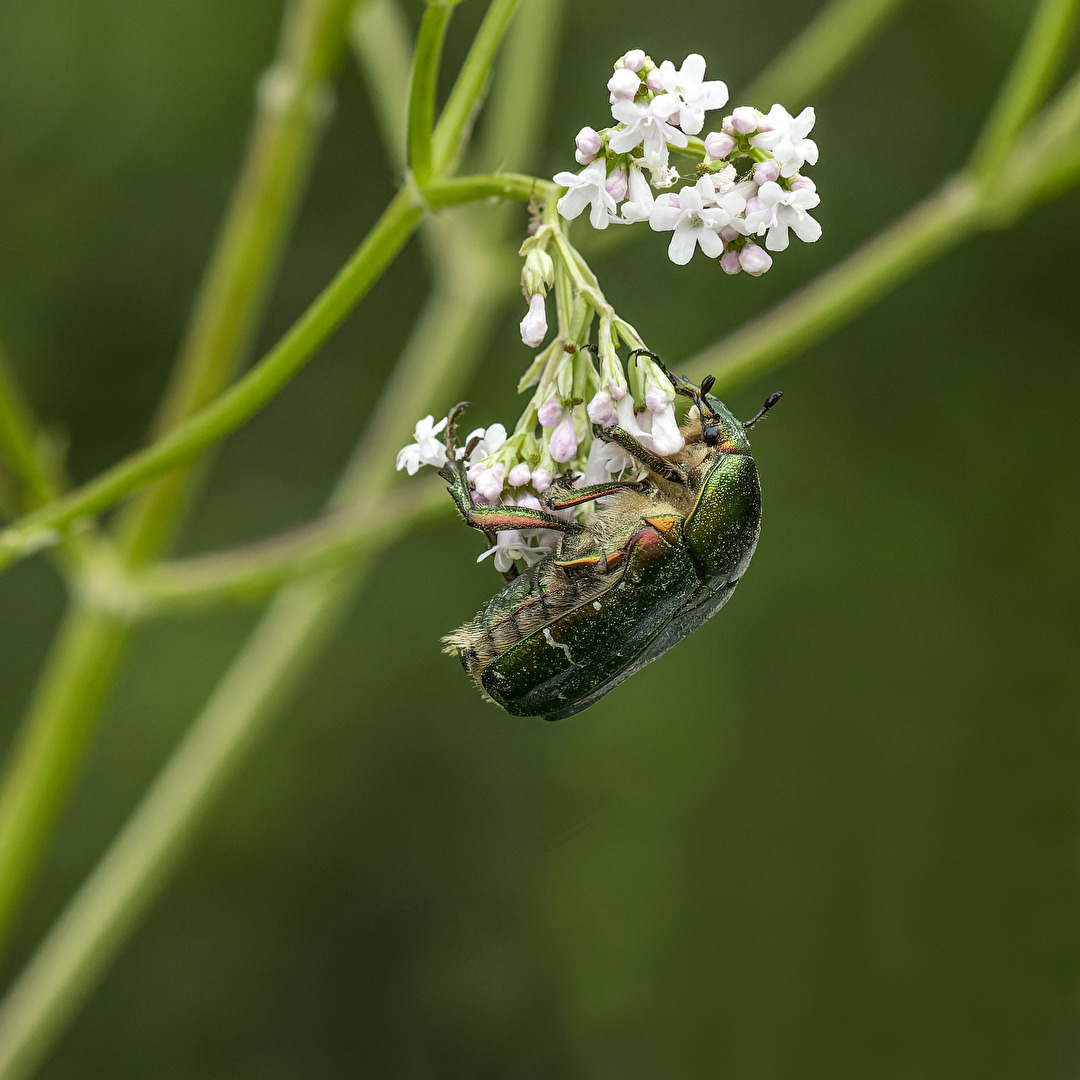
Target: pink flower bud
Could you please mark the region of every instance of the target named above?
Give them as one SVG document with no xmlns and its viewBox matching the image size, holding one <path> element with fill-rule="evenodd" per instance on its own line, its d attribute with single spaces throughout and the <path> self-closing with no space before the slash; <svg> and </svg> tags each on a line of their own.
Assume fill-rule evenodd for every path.
<svg viewBox="0 0 1080 1080">
<path fill-rule="evenodd" d="M 632 100 L 640 88 L 641 82 L 636 72 L 622 68 L 615 71 L 607 85 L 613 101 L 618 100 Z"/>
<path fill-rule="evenodd" d="M 740 273 L 742 269 L 738 252 L 730 250 L 724 253 L 720 260 L 720 264 L 721 268 L 726 274 L 734 276 Z"/>
<path fill-rule="evenodd" d="M 735 140 L 730 134 L 721 132 L 712 132 L 705 138 L 704 143 L 706 154 L 711 160 L 720 160 L 726 158 L 735 148 L 736 144 Z"/>
<path fill-rule="evenodd" d="M 646 80 L 646 85 L 649 90 L 655 93 L 662 93 L 664 89 L 661 78 L 657 69 L 654 69 L 648 73 Z"/>
<path fill-rule="evenodd" d="M 765 205 L 760 198 L 754 196 L 746 201 L 745 213 L 748 214 L 766 209 Z"/>
<path fill-rule="evenodd" d="M 537 492 L 542 494 L 550 488 L 553 481 L 553 476 L 549 470 L 542 468 L 538 468 L 532 472 L 532 486 Z"/>
<path fill-rule="evenodd" d="M 759 120 L 757 110 L 752 107 L 745 106 L 736 108 L 731 115 L 731 123 L 734 131 L 743 134 L 748 134 L 758 130 Z"/>
<path fill-rule="evenodd" d="M 543 341 L 547 333 L 547 326 L 544 296 L 538 292 L 531 296 L 528 313 L 518 325 L 523 343 L 532 348 L 538 347 Z"/>
<path fill-rule="evenodd" d="M 727 225 L 722 227 L 719 233 L 721 239 L 726 243 L 730 243 L 737 239 L 739 235 L 737 229 L 730 225 Z"/>
<path fill-rule="evenodd" d="M 605 189 L 617 203 L 626 198 L 628 189 L 628 176 L 627 171 L 623 166 L 609 173 L 605 185 Z"/>
<path fill-rule="evenodd" d="M 512 487 L 521 487 L 530 482 L 531 476 L 531 469 L 526 463 L 520 463 L 512 468 L 507 477 L 507 483 Z"/>
<path fill-rule="evenodd" d="M 489 503 L 495 503 L 501 498 L 506 472 L 506 467 L 502 462 L 497 462 L 489 468 L 480 469 L 472 479 L 473 485 L 478 493 Z"/>
<path fill-rule="evenodd" d="M 578 444 L 571 413 L 567 411 L 565 417 L 554 430 L 550 439 L 549 448 L 552 458 L 559 463 L 563 463 L 572 459 L 577 451 Z"/>
<path fill-rule="evenodd" d="M 575 139 L 575 144 L 577 149 L 576 158 L 580 164 L 589 164 L 596 156 L 602 145 L 601 137 L 596 130 L 590 127 L 582 127 Z"/>
<path fill-rule="evenodd" d="M 557 397 L 553 396 L 540 407 L 538 411 L 538 419 L 541 425 L 546 428 L 551 428 L 556 426 L 560 421 L 563 415 L 564 410 L 561 402 Z"/>
<path fill-rule="evenodd" d="M 739 262 L 742 269 L 751 276 L 759 276 L 766 272 L 772 265 L 773 259 L 764 249 L 753 243 L 749 243 L 744 246 L 739 254 Z"/>
<path fill-rule="evenodd" d="M 646 391 L 645 396 L 645 403 L 648 410 L 656 416 L 662 414 L 670 405 L 673 395 L 670 396 L 661 389 L 651 385 Z"/>
<path fill-rule="evenodd" d="M 542 510 L 543 508 L 539 500 L 533 495 L 527 493 L 517 498 L 517 505 L 535 510 Z"/>
<path fill-rule="evenodd" d="M 612 396 L 609 390 L 601 388 L 587 406 L 587 413 L 591 421 L 604 427 L 610 427 L 615 425 L 617 420 Z"/>
<path fill-rule="evenodd" d="M 789 189 L 793 191 L 802 190 L 816 191 L 816 186 L 814 182 L 811 178 L 799 175 L 792 177 L 789 183 Z"/>
<path fill-rule="evenodd" d="M 623 57 L 622 60 L 623 67 L 634 72 L 639 72 L 644 64 L 646 55 L 644 51 L 640 49 L 629 50 Z"/>
<path fill-rule="evenodd" d="M 776 181 L 780 173 L 780 168 L 778 163 L 771 159 L 767 161 L 758 163 L 755 167 L 753 173 L 754 182 L 760 186 L 771 181 Z"/>
</svg>

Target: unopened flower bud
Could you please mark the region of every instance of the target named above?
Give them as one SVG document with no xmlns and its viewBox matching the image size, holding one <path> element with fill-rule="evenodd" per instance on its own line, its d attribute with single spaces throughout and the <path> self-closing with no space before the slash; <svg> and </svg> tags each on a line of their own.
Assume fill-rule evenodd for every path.
<svg viewBox="0 0 1080 1080">
<path fill-rule="evenodd" d="M 759 115 L 756 109 L 748 106 L 736 108 L 731 115 L 731 124 L 734 131 L 743 134 L 749 134 L 757 130 L 759 125 Z"/>
<path fill-rule="evenodd" d="M 755 243 L 748 243 L 741 250 L 739 254 L 739 263 L 742 269 L 751 276 L 759 276 L 763 274 L 772 266 L 773 260 L 769 253 Z"/>
<path fill-rule="evenodd" d="M 793 176 L 788 185 L 790 190 L 794 191 L 801 190 L 808 190 L 816 193 L 816 185 L 811 178 L 800 175 Z"/>
<path fill-rule="evenodd" d="M 575 431 L 572 413 L 567 409 L 565 416 L 552 433 L 549 444 L 549 448 L 552 458 L 559 463 L 564 463 L 571 460 L 577 452 L 578 442 Z"/>
<path fill-rule="evenodd" d="M 537 293 L 546 294 L 547 289 L 553 285 L 554 277 L 554 264 L 550 255 L 541 248 L 533 248 L 526 256 L 525 262 L 522 273 L 522 288 L 526 296 L 530 298 Z"/>
<path fill-rule="evenodd" d="M 538 421 L 544 428 L 552 428 L 558 424 L 563 414 L 563 407 L 561 402 L 558 398 L 553 396 L 540 407 L 537 414 Z"/>
<path fill-rule="evenodd" d="M 628 174 L 625 167 L 619 167 L 609 173 L 605 185 L 605 189 L 617 203 L 625 199 L 628 191 Z"/>
<path fill-rule="evenodd" d="M 740 235 L 737 229 L 731 225 L 727 225 L 722 227 L 719 234 L 721 239 L 726 243 L 731 243 Z"/>
<path fill-rule="evenodd" d="M 773 158 L 766 161 L 757 163 L 754 168 L 753 175 L 754 182 L 760 186 L 770 181 L 776 181 L 780 174 L 780 168 L 778 163 Z"/>
<path fill-rule="evenodd" d="M 575 139 L 576 150 L 575 157 L 579 164 L 585 165 L 589 164 L 594 160 L 602 145 L 602 140 L 598 132 L 590 127 L 582 127 Z"/>
<path fill-rule="evenodd" d="M 606 428 L 616 425 L 616 415 L 613 397 L 609 389 L 601 388 L 587 405 L 587 413 L 591 422 Z"/>
<path fill-rule="evenodd" d="M 519 328 L 522 340 L 525 345 L 534 348 L 538 347 L 543 341 L 547 333 L 547 323 L 544 296 L 538 291 L 531 297 L 527 314 L 519 324 Z"/>
<path fill-rule="evenodd" d="M 550 470 L 541 467 L 532 471 L 532 486 L 538 493 L 542 494 L 548 490 L 551 486 L 553 481 L 553 476 Z"/>
<path fill-rule="evenodd" d="M 720 264 L 721 268 L 726 274 L 734 276 L 740 273 L 742 269 L 738 251 L 730 250 L 724 253 L 720 260 Z"/>
<path fill-rule="evenodd" d="M 736 145 L 735 139 L 729 134 L 722 132 L 712 132 L 704 140 L 705 151 L 708 157 L 713 160 L 720 160 L 726 158 L 734 149 Z"/>
<path fill-rule="evenodd" d="M 646 85 L 649 90 L 655 93 L 660 93 L 664 92 L 663 82 L 658 70 L 655 68 L 647 74 L 646 81 Z"/>
<path fill-rule="evenodd" d="M 639 72 L 644 65 L 646 55 L 644 51 L 640 49 L 635 49 L 627 52 L 622 59 L 622 66 L 627 69 L 634 72 Z"/>
<path fill-rule="evenodd" d="M 624 68 L 620 68 L 614 72 L 607 85 L 613 102 L 619 100 L 632 100 L 641 87 L 641 80 L 634 71 Z"/>
<path fill-rule="evenodd" d="M 530 482 L 531 476 L 531 470 L 528 464 L 524 463 L 519 463 L 512 468 L 507 477 L 507 482 L 510 487 L 521 487 Z"/>
</svg>

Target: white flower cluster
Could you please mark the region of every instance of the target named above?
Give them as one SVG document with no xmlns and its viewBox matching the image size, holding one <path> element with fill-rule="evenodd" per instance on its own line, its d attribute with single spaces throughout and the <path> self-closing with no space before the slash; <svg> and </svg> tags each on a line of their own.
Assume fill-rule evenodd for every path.
<svg viewBox="0 0 1080 1080">
<path fill-rule="evenodd" d="M 687 264 L 698 247 L 730 274 L 744 272 L 758 277 L 773 265 L 770 253 L 787 249 L 790 230 L 807 243 L 821 236 L 821 226 L 807 213 L 820 202 L 813 182 L 798 171 L 817 162 L 818 148 L 808 136 L 816 120 L 811 107 L 794 117 L 779 104 L 766 113 L 745 105 L 723 118 L 721 129 L 704 136 L 705 154 L 696 183 L 671 191 L 681 177 L 669 162 L 670 147 L 688 153 L 689 138 L 703 130 L 706 112 L 723 108 L 729 100 L 725 83 L 705 80 L 705 60 L 692 53 L 677 70 L 669 60 L 656 66 L 642 50 L 631 50 L 618 61 L 608 85 L 614 126 L 599 131 L 586 126 L 576 136 L 576 159 L 585 167 L 580 173 L 560 172 L 553 179 L 567 189 L 557 204 L 562 217 L 573 220 L 589 208 L 593 228 L 647 221 L 653 230 L 673 233 L 667 251 L 673 263 Z"/>
</svg>

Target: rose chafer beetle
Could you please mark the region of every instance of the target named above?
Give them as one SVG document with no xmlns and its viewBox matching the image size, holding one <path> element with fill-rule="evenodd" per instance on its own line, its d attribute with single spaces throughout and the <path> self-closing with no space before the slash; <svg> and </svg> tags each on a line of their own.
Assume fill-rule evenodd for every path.
<svg viewBox="0 0 1080 1080">
<path fill-rule="evenodd" d="M 466 523 L 492 537 L 499 531 L 532 528 L 560 530 L 560 547 L 515 577 L 469 622 L 443 639 L 484 695 L 512 714 L 558 720 L 581 712 L 703 624 L 729 600 L 753 556 L 759 534 L 761 511 L 760 484 L 746 432 L 781 398 L 777 391 L 752 420 L 740 422 L 709 392 L 715 380 L 708 376 L 699 386 L 669 372 L 675 390 L 695 403 L 681 430 L 686 445 L 675 454 L 660 458 L 621 427 L 593 428 L 594 436 L 622 447 L 645 472 L 641 479 L 574 488 L 572 475 L 556 482 L 543 498 L 551 512 L 606 498 L 586 525 L 568 521 L 549 512 L 516 506 L 473 506 L 467 476 L 468 453 L 458 458 L 455 422 L 467 403 L 452 410 L 446 428 L 447 464 L 439 471 Z"/>
</svg>

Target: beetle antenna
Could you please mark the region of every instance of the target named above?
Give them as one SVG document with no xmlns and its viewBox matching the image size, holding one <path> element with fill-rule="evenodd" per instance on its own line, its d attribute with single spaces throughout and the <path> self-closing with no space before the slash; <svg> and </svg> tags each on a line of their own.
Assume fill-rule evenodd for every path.
<svg viewBox="0 0 1080 1080">
<path fill-rule="evenodd" d="M 766 415 L 767 412 L 776 405 L 782 396 L 782 391 L 776 391 L 770 395 L 759 412 L 751 419 L 743 423 L 744 429 L 749 429 Z"/>
<path fill-rule="evenodd" d="M 577 347 L 580 352 L 582 350 L 591 352 L 598 360 L 599 358 L 598 346 L 593 343 L 587 343 Z"/>
<path fill-rule="evenodd" d="M 715 377 L 712 375 L 707 375 L 702 381 L 700 387 L 700 394 L 703 396 L 709 393 L 715 383 Z"/>
</svg>

